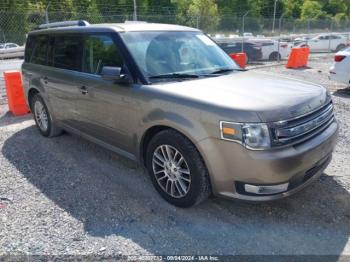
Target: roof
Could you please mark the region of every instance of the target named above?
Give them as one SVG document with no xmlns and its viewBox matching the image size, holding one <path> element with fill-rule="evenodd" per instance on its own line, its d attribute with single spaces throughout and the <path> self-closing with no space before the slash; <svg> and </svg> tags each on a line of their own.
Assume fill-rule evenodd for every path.
<svg viewBox="0 0 350 262">
<path fill-rule="evenodd" d="M 47 33 L 54 32 L 61 32 L 63 33 L 68 32 L 97 31 L 95 30 L 102 31 L 114 31 L 121 32 L 144 31 L 201 31 L 194 28 L 184 26 L 168 24 L 153 23 L 139 22 L 126 22 L 124 23 L 119 23 L 97 24 L 92 24 L 84 26 L 66 26 L 43 29 L 41 29 L 31 32 L 34 33 L 39 33 L 43 32 Z"/>
<path fill-rule="evenodd" d="M 118 31 L 200 31 L 197 29 L 193 28 L 184 26 L 169 24 L 152 23 L 140 22 L 126 22 L 124 23 L 101 24 L 95 24 L 90 26 L 100 27 L 104 27 L 107 26 L 113 27 Z"/>
</svg>

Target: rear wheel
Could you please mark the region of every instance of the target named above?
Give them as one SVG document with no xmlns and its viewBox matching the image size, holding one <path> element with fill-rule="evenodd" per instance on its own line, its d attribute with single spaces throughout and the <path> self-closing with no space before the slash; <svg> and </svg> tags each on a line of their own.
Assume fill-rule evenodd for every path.
<svg viewBox="0 0 350 262">
<path fill-rule="evenodd" d="M 272 61 L 278 61 L 276 60 L 281 59 L 281 55 L 277 52 L 274 52 L 269 55 L 269 60 Z"/>
<path fill-rule="evenodd" d="M 193 144 L 185 137 L 179 133 L 173 130 L 164 130 L 157 134 L 150 142 L 147 149 L 147 155 L 146 162 L 148 171 L 155 187 L 163 198 L 172 204 L 181 207 L 189 207 L 199 203 L 207 199 L 211 192 L 208 173 L 204 163 L 199 153 Z"/>
<path fill-rule="evenodd" d="M 36 123 L 36 125 L 42 135 L 47 137 L 51 137 L 59 135 L 63 132 L 62 131 L 56 124 L 53 120 L 51 115 L 43 99 L 40 94 L 36 94 L 32 99 L 31 103 L 31 107 L 33 111 L 34 119 Z"/>
</svg>

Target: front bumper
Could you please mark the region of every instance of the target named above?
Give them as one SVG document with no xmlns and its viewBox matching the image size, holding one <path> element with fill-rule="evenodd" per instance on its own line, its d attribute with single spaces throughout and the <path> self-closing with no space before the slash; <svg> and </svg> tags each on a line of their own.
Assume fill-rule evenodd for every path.
<svg viewBox="0 0 350 262">
<path fill-rule="evenodd" d="M 331 155 L 336 143 L 338 131 L 338 125 L 334 121 L 330 126 L 321 133 L 311 139 L 300 144 L 281 149 L 258 151 L 249 150 L 240 144 L 221 140 L 213 138 L 209 138 L 201 141 L 197 145 L 206 163 L 210 176 L 213 192 L 216 195 L 231 198 L 235 198 L 254 201 L 263 201 L 279 199 L 290 195 L 302 189 L 320 176 L 331 160 Z M 277 184 L 289 183 L 287 191 L 281 193 L 268 195 L 256 195 L 244 192 L 241 186 L 245 184 L 258 185 L 279 185 Z"/>
</svg>

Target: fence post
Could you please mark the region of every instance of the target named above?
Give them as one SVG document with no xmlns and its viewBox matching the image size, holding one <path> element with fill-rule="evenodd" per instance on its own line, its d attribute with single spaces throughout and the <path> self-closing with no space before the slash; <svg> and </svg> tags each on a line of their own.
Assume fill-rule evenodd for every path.
<svg viewBox="0 0 350 262">
<path fill-rule="evenodd" d="M 242 44 L 241 51 L 243 54 L 244 50 L 244 38 L 245 22 L 245 17 L 248 15 L 249 11 L 248 11 L 243 15 L 242 20 Z"/>
<path fill-rule="evenodd" d="M 331 51 L 331 38 L 329 35 L 329 39 L 328 52 L 329 54 Z M 330 33 L 332 33 L 332 20 L 330 20 Z"/>
<path fill-rule="evenodd" d="M 48 23 L 49 23 L 49 19 L 48 10 L 50 6 L 51 2 L 49 2 L 45 10 L 45 22 Z"/>
<path fill-rule="evenodd" d="M 281 30 L 282 20 L 283 18 L 286 14 L 286 12 L 285 12 L 280 16 L 279 21 L 279 30 L 278 45 L 278 61 L 279 63 L 281 58 L 280 55 L 280 44 L 281 34 Z"/>
</svg>

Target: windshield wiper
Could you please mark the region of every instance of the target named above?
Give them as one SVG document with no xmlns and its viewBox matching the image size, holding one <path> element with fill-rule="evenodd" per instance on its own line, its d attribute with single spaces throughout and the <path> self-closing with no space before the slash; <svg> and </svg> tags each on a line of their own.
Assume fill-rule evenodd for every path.
<svg viewBox="0 0 350 262">
<path fill-rule="evenodd" d="M 183 73 L 185 74 L 179 73 L 173 73 L 169 74 L 165 74 L 155 75 L 149 76 L 150 79 L 163 78 L 199 78 L 200 76 L 201 75 L 191 74 L 187 74 Z"/>
<path fill-rule="evenodd" d="M 220 69 L 216 71 L 209 73 L 212 74 L 219 74 L 228 72 L 237 71 L 246 71 L 246 69 L 242 69 L 238 68 L 237 69 L 231 68 L 222 68 L 224 69 Z"/>
</svg>

